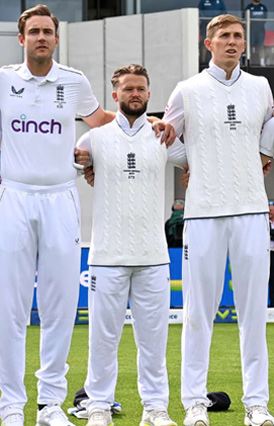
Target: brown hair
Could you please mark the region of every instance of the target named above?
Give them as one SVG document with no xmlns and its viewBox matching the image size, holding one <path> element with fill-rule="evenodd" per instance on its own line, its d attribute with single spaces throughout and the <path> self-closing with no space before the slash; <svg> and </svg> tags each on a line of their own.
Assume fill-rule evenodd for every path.
<svg viewBox="0 0 274 426">
<path fill-rule="evenodd" d="M 45 5 L 43 5 L 39 4 L 39 5 L 24 11 L 20 16 L 18 21 L 18 25 L 19 33 L 23 35 L 24 36 L 26 21 L 33 16 L 49 16 L 52 20 L 55 26 L 55 30 L 57 34 L 59 23 L 58 19 L 52 14 L 49 8 Z"/>
<path fill-rule="evenodd" d="M 148 74 L 146 68 L 140 65 L 136 64 L 130 64 L 130 65 L 116 69 L 112 77 L 111 81 L 113 88 L 117 88 L 116 87 L 119 83 L 119 78 L 124 75 L 131 74 L 144 76 L 147 79 L 148 87 L 150 83 Z"/>
<path fill-rule="evenodd" d="M 208 23 L 207 28 L 207 38 L 212 39 L 214 36 L 216 31 L 220 28 L 224 28 L 232 24 L 240 24 L 242 27 L 245 35 L 245 28 L 243 22 L 237 17 L 233 15 L 227 14 L 223 14 L 215 17 Z"/>
</svg>

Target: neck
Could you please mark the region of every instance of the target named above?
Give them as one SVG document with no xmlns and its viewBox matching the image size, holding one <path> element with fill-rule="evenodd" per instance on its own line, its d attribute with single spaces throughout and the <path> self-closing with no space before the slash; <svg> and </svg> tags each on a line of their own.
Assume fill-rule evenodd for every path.
<svg viewBox="0 0 274 426">
<path fill-rule="evenodd" d="M 31 58 L 27 58 L 27 65 L 32 75 L 42 77 L 42 76 L 46 76 L 49 72 L 52 66 L 53 62 L 52 58 L 44 62 L 39 62 L 31 60 Z"/>
<path fill-rule="evenodd" d="M 139 117 L 140 116 L 127 115 L 129 114 L 124 113 L 124 111 L 120 110 L 120 112 L 128 121 L 131 128 L 132 128 L 132 127 L 134 123 Z"/>
<path fill-rule="evenodd" d="M 226 74 L 226 80 L 230 80 L 230 79 L 235 68 L 236 68 L 237 64 L 236 63 L 236 66 L 234 62 L 230 67 L 229 65 L 225 66 L 223 64 L 219 64 L 217 63 L 213 60 L 212 60 L 215 65 L 223 70 Z"/>
</svg>

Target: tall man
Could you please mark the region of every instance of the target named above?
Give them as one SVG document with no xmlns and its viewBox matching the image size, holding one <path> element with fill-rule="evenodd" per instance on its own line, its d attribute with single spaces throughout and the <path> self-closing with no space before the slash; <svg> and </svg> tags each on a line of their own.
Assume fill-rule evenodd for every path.
<svg viewBox="0 0 274 426">
<path fill-rule="evenodd" d="M 231 15 L 219 15 L 208 24 L 205 45 L 212 55 L 212 60 L 208 69 L 188 80 L 179 83 L 169 99 L 165 119 L 173 124 L 178 135 L 183 134 L 190 171 L 189 185 L 186 193 L 183 266 L 184 321 L 182 339 L 182 401 L 186 411 L 185 426 L 209 426 L 207 407 L 210 403 L 207 397 L 206 386 L 213 321 L 221 299 L 226 260 L 229 253 L 232 270 L 235 303 L 240 331 L 243 384 L 243 402 L 246 410 L 245 425 L 274 425 L 274 419 L 266 409 L 269 397 L 268 384 L 268 359 L 266 341 L 266 318 L 269 257 L 268 203 L 264 187 L 262 168 L 259 152 L 260 135 L 263 124 L 271 117 L 273 99 L 267 80 L 262 77 L 254 77 L 240 70 L 238 62 L 246 46 L 242 21 Z"/>
<path fill-rule="evenodd" d="M 119 104 L 116 119 L 111 123 L 98 129 L 94 129 L 82 137 L 77 144 L 80 148 L 89 150 L 95 174 L 94 201 L 91 247 L 89 257 L 90 270 L 89 303 L 90 345 L 88 375 L 85 386 L 89 399 L 87 407 L 89 416 L 88 426 L 113 426 L 110 410 L 110 405 L 113 400 L 117 375 L 117 351 L 129 298 L 134 325 L 135 337 L 138 350 L 138 388 L 144 407 L 143 417 L 140 426 L 176 426 L 167 413 L 169 393 L 165 354 L 167 342 L 170 293 L 169 276 L 169 259 L 164 229 L 164 195 L 166 162 L 170 161 L 179 166 L 183 165 L 185 161 L 184 145 L 178 140 L 168 149 L 160 144 L 147 122 L 145 111 L 150 97 L 149 80 L 146 69 L 139 65 L 133 64 L 115 71 L 112 79 L 113 89 L 113 99 Z"/>
<path fill-rule="evenodd" d="M 23 409 L 27 399 L 24 384 L 26 326 L 31 308 L 36 267 L 39 271 L 37 293 L 41 326 L 41 339 L 40 344 L 41 366 L 36 374 L 38 379 L 38 406 L 37 425 L 70 425 L 61 407 L 67 392 L 65 375 L 68 370 L 67 359 L 77 306 L 79 283 L 80 253 L 80 223 L 78 195 L 75 185 L 76 171 L 73 167 L 75 140 L 75 117 L 77 113 L 91 126 L 100 125 L 113 120 L 113 114 L 103 111 L 98 104 L 87 79 L 82 73 L 58 64 L 51 58 L 58 43 L 58 21 L 46 6 L 39 5 L 22 13 L 18 21 L 20 45 L 25 48 L 26 60 L 22 65 L 3 67 L 0 72 L 1 150 L 1 171 L 3 179 L 0 192 L 0 325 L 0 387 L 2 394 L 0 402 L 0 415 L 4 425 L 22 426 L 24 421 Z"/>
</svg>

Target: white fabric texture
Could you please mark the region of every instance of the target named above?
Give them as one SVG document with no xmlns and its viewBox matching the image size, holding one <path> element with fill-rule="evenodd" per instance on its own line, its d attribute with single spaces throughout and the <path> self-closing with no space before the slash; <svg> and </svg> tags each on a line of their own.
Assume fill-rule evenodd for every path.
<svg viewBox="0 0 274 426">
<path fill-rule="evenodd" d="M 91 142 L 87 143 L 87 134 L 77 143 L 78 147 L 89 149 L 95 174 L 94 201 L 91 247 L 88 261 L 90 265 L 125 265 L 130 266 L 163 264 L 169 262 L 168 253 L 164 230 L 164 201 L 165 169 L 169 155 L 172 162 L 182 167 L 185 162 L 185 152 L 184 145 L 179 141 L 169 152 L 164 144 L 160 145 L 160 139 L 155 136 L 150 124 L 146 121 L 136 135 L 128 136 L 115 121 L 103 127 L 91 130 L 88 134 Z"/>
<path fill-rule="evenodd" d="M 0 222 L 3 226 L 0 235 L 0 323 L 6 325 L 0 328 L 0 388 L 2 392 L 0 403 L 0 415 L 2 415 L 6 407 L 14 405 L 22 409 L 27 400 L 24 384 L 25 358 L 25 334 L 32 303 L 36 266 L 38 270 L 37 299 L 41 324 L 41 338 L 40 345 L 41 367 L 36 374 L 38 378 L 38 403 L 45 404 L 52 402 L 62 404 L 66 396 L 67 386 L 65 375 L 68 370 L 67 360 L 76 313 L 79 290 L 79 278 L 81 246 L 80 231 L 80 210 L 77 190 L 74 183 L 43 188 L 11 183 L 4 181 L 1 186 L 0 195 Z"/>
<path fill-rule="evenodd" d="M 30 313 L 34 286 L 36 266 L 38 270 L 37 300 L 41 324 L 41 337 L 40 346 L 41 366 L 36 374 L 38 378 L 38 404 L 54 403 L 62 404 L 66 396 L 67 386 L 65 375 L 68 370 L 67 359 L 76 313 L 79 290 L 79 280 L 81 245 L 80 228 L 80 211 L 78 195 L 74 180 L 77 174 L 73 166 L 75 142 L 75 114 L 87 116 L 93 113 L 98 107 L 98 103 L 85 76 L 80 72 L 53 62 L 52 68 L 44 78 L 37 78 L 31 74 L 26 64 L 4 67 L 0 71 L 1 156 L 1 170 L 3 180 L 0 195 L 0 289 L 1 294 L 0 307 L 0 323 L 6 326 L 0 328 L 0 388 L 2 392 L 0 403 L 0 417 L 8 406 L 23 408 L 27 400 L 24 384 L 26 326 Z"/>
<path fill-rule="evenodd" d="M 128 299 L 130 304 L 133 321 L 135 339 L 138 351 L 137 359 L 138 373 L 138 387 L 139 393 L 146 410 L 151 410 L 157 408 L 167 408 L 169 395 L 165 356 L 168 332 L 168 320 L 170 300 L 169 265 L 164 265 L 148 267 L 115 267 L 91 266 L 89 272 L 89 319 L 90 329 L 89 338 L 90 352 L 88 370 L 88 375 L 85 385 L 85 389 L 90 399 L 87 406 L 89 412 L 94 408 L 110 409 L 110 405 L 114 400 L 114 395 L 117 377 L 117 350 L 123 327 Z"/>
<path fill-rule="evenodd" d="M 87 116 L 93 113 L 99 106 L 88 81 L 82 73 L 71 68 L 64 67 L 54 62 L 49 74 L 44 77 L 42 81 L 38 81 L 30 72 L 25 63 L 20 65 L 0 68 L 0 106 L 2 125 L 1 156 L 1 170 L 2 178 L 31 185 L 54 185 L 71 181 L 77 177 L 77 170 L 73 167 L 74 157 L 74 150 L 76 141 L 75 118 L 77 114 Z"/>
<path fill-rule="evenodd" d="M 254 213 L 268 212 L 268 202 L 264 186 L 264 181 L 259 150 L 260 133 L 268 110 L 268 96 L 269 86 L 266 79 L 252 76 L 246 73 L 242 72 L 240 77 L 233 85 L 228 87 L 217 81 L 206 70 L 198 75 L 180 84 L 185 109 L 184 116 L 184 138 L 188 162 L 190 169 L 190 178 L 187 193 L 184 218 L 215 217 Z"/>
<path fill-rule="evenodd" d="M 183 234 L 184 248 L 182 271 L 183 271 L 183 296 L 184 304 L 182 342 L 182 400 L 185 409 L 198 402 L 208 404 L 206 384 L 209 359 L 209 352 L 214 318 L 217 312 L 222 295 L 225 267 L 228 254 L 231 264 L 235 306 L 237 311 L 240 334 L 243 383 L 243 402 L 246 407 L 257 405 L 267 406 L 269 394 L 268 389 L 268 359 L 266 341 L 266 318 L 268 293 L 269 259 L 269 230 L 268 215 L 248 215 L 214 219 L 199 219 L 186 221 Z"/>
</svg>

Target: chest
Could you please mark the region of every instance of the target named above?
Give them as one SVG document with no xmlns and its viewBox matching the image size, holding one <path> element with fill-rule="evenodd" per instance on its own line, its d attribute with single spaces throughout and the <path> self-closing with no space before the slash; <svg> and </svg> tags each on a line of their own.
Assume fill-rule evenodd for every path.
<svg viewBox="0 0 274 426">
<path fill-rule="evenodd" d="M 48 82 L 26 81 L 15 76 L 1 84 L 1 97 L 0 101 L 2 118 L 7 122 L 13 123 L 15 119 L 17 123 L 20 122 L 22 126 L 27 126 L 28 121 L 33 121 L 37 123 L 54 121 L 64 123 L 76 115 L 78 99 L 78 89 L 77 84 L 64 82 Z"/>
</svg>

